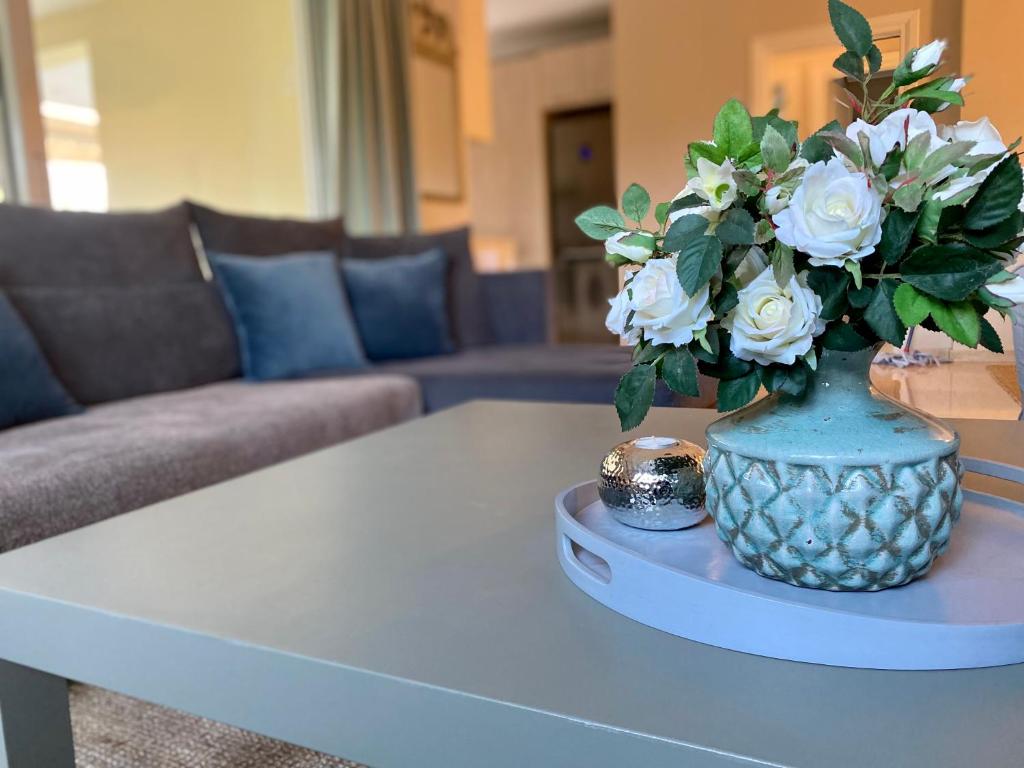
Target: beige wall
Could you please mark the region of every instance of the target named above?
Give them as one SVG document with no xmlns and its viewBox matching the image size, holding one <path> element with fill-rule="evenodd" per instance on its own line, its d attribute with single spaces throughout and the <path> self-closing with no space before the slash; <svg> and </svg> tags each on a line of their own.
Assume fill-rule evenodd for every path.
<svg viewBox="0 0 1024 768">
<path fill-rule="evenodd" d="M 656 200 L 670 199 L 685 183 L 682 161 L 688 142 L 709 137 L 713 118 L 722 103 L 733 96 L 748 102 L 751 97 L 751 49 L 756 36 L 828 25 L 826 0 L 792 0 L 771 4 L 753 0 L 721 0 L 711 3 L 671 0 L 611 0 L 615 65 L 614 79 L 617 168 L 617 185 L 622 189 L 634 180 L 647 186 Z M 941 36 L 950 40 L 949 60 L 956 66 L 960 50 L 960 0 L 856 0 L 855 5 L 869 17 L 909 10 L 920 11 L 920 35 L 924 41 Z M 801 126 L 804 133 L 820 127 Z"/>
<path fill-rule="evenodd" d="M 612 48 L 609 39 L 598 39 L 493 62 L 494 140 L 491 144 L 471 146 L 469 156 L 472 187 L 472 223 L 476 236 L 508 252 L 513 267 L 545 267 L 551 262 L 546 159 L 545 118 L 549 112 L 612 102 Z"/>
<path fill-rule="evenodd" d="M 300 215 L 308 210 L 303 164 L 296 21 L 292 0 L 99 0 L 35 19 L 35 35 L 39 48 L 85 42 L 91 51 L 103 157 L 108 170 L 111 209 L 162 206 L 188 195 L 234 211 Z"/>
</svg>

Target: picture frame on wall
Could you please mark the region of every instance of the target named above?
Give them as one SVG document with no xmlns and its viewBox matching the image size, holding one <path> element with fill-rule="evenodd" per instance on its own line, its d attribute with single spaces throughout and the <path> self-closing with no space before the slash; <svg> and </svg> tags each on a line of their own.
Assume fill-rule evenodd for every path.
<svg viewBox="0 0 1024 768">
<path fill-rule="evenodd" d="M 462 144 L 459 105 L 457 58 L 453 29 L 447 15 L 436 10 L 425 0 L 418 0 L 410 5 L 412 50 L 411 63 L 411 82 L 414 142 L 418 149 L 415 160 L 416 184 L 420 197 L 450 201 L 462 200 L 464 194 Z"/>
</svg>

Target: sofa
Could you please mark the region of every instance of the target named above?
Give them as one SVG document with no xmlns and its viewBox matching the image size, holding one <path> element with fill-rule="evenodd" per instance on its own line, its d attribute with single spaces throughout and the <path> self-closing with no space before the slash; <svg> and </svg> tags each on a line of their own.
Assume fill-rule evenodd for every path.
<svg viewBox="0 0 1024 768">
<path fill-rule="evenodd" d="M 234 216 L 190 202 L 163 211 L 90 215 L 0 204 L 0 289 L 28 326 L 57 377 L 83 410 L 77 414 L 0 430 L 0 552 L 17 547 L 475 398 L 505 398 L 608 403 L 630 352 L 616 346 L 558 346 L 546 342 L 546 278 L 541 272 L 486 276 L 473 273 L 466 230 L 395 238 L 349 238 L 341 220 L 306 221 Z M 205 249 L 260 256 L 301 251 L 336 251 L 338 258 L 373 258 L 418 251 L 426 245 L 441 245 L 450 257 L 449 289 L 451 322 L 457 349 L 453 354 L 420 359 L 383 361 L 367 369 L 293 380 L 253 383 L 241 379 L 238 344 L 222 298 L 204 260 Z M 673 402 L 671 393 L 659 391 L 658 403 Z"/>
</svg>

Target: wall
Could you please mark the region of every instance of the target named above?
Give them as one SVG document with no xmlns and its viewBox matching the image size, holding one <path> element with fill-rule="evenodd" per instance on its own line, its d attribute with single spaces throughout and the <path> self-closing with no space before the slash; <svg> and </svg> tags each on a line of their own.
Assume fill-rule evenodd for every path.
<svg viewBox="0 0 1024 768">
<path fill-rule="evenodd" d="M 756 36 L 828 25 L 826 0 L 791 0 L 771 5 L 755 0 L 725 0 L 715 3 L 681 2 L 677 0 L 611 0 L 615 66 L 614 82 L 618 187 L 623 188 L 635 180 L 646 185 L 657 200 L 671 199 L 686 182 L 681 162 L 688 142 L 709 137 L 713 118 L 722 103 L 732 96 L 748 102 L 751 97 L 751 48 Z M 956 66 L 960 55 L 960 0 L 854 0 L 858 8 L 869 17 L 915 9 L 920 9 L 920 34 L 924 42 L 940 36 L 950 40 L 949 60 Z"/>
<path fill-rule="evenodd" d="M 553 48 L 523 56 L 495 61 L 493 65 L 494 139 L 489 145 L 471 145 L 469 155 L 470 175 L 473 194 L 471 201 L 472 222 L 475 235 L 495 249 L 503 249 L 506 254 L 504 266 L 523 268 L 545 267 L 551 262 L 546 159 L 545 118 L 549 112 L 612 102 L 612 44 L 605 38 Z"/>
<path fill-rule="evenodd" d="M 111 209 L 163 206 L 187 195 L 230 210 L 300 216 L 309 210 L 303 164 L 296 21 L 291 0 L 98 0 L 36 18 L 35 35 L 39 48 L 85 42 L 91 50 L 103 157 L 108 169 Z"/>
</svg>

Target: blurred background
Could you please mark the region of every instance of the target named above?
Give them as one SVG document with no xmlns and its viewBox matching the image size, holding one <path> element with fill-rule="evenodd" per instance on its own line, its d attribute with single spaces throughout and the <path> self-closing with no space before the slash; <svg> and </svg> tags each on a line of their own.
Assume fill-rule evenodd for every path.
<svg viewBox="0 0 1024 768">
<path fill-rule="evenodd" d="M 586 206 L 611 202 L 632 180 L 645 184 L 657 201 L 672 198 L 686 182 L 681 160 L 688 142 L 709 136 L 712 118 L 725 99 L 738 96 L 756 115 L 777 106 L 807 134 L 833 118 L 850 119 L 833 99 L 842 85 L 830 63 L 839 51 L 828 22 L 825 0 L 789 0 L 771 7 L 754 0 L 378 0 L 0 0 L 0 198 L 73 210 L 98 211 L 161 207 L 187 196 L 229 211 L 265 215 L 312 217 L 343 213 L 354 232 L 431 231 L 469 223 L 478 271 L 550 270 L 554 334 L 558 341 L 616 343 L 602 327 L 608 299 L 619 277 L 602 263 L 603 248 L 578 233 L 571 219 Z M 966 107 L 941 114 L 943 122 L 989 116 L 1008 143 L 1024 131 L 1024 71 L 1018 50 L 1024 4 L 989 0 L 860 0 L 855 4 L 870 19 L 888 70 L 910 49 L 939 37 L 949 40 L 948 70 L 976 76 L 965 90 Z M 953 403 L 953 393 L 969 385 L 980 393 L 971 415 L 1017 415 L 1019 394 L 1007 359 L 954 346 L 947 338 L 921 332 L 914 346 L 962 366 L 941 366 L 913 393 L 914 372 L 886 373 L 885 385 L 906 399 L 930 397 Z M 1008 350 L 1013 345 L 1009 323 L 998 324 Z M 931 400 L 921 405 L 943 415 L 949 408 Z"/>
</svg>

